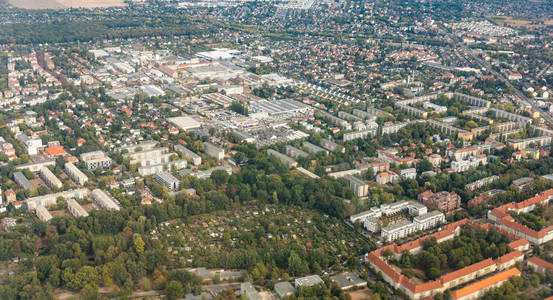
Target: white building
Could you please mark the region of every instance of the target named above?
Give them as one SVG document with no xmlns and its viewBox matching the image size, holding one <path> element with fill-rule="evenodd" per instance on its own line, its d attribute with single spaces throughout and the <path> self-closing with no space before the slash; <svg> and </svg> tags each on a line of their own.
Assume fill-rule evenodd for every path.
<svg viewBox="0 0 553 300">
<path fill-rule="evenodd" d="M 94 152 L 83 153 L 80 155 L 80 159 L 85 163 L 88 170 L 92 170 L 98 168 L 103 168 L 108 167 L 111 165 L 112 161 L 103 151 L 92 151 Z"/>
<path fill-rule="evenodd" d="M 181 145 L 177 145 L 173 148 L 177 151 L 181 153 L 184 157 L 189 158 L 192 162 L 192 164 L 196 166 L 201 165 L 202 161 L 202 160 L 201 156 L 198 155 L 192 151 Z"/>
<path fill-rule="evenodd" d="M 88 181 L 88 177 L 81 171 L 72 163 L 68 161 L 65 165 L 65 168 L 66 172 L 70 177 L 73 181 L 79 185 L 83 185 Z"/>
<path fill-rule="evenodd" d="M 138 168 L 139 175 L 144 177 L 146 176 L 153 175 L 159 172 L 166 170 L 178 170 L 186 168 L 187 164 L 187 161 L 183 159 L 184 160 L 177 160 L 159 164 L 144 166 Z"/>
<path fill-rule="evenodd" d="M 487 164 L 487 160 L 485 155 L 480 155 L 477 157 L 471 157 L 465 160 L 456 161 L 452 161 L 451 163 L 451 167 L 454 172 L 464 172 L 468 170 L 472 167 L 473 168 L 477 168 L 480 164 L 485 165 Z"/>
<path fill-rule="evenodd" d="M 389 241 L 393 241 L 407 236 L 415 232 L 416 228 L 414 224 L 407 220 L 403 220 L 391 225 L 381 228 L 381 236 L 384 240 Z"/>
<path fill-rule="evenodd" d="M 47 186 L 53 189 L 56 188 L 62 188 L 63 186 L 62 182 L 51 172 L 49 168 L 45 167 L 42 167 L 39 172 L 39 174 L 41 178 Z"/>
<path fill-rule="evenodd" d="M 407 168 L 409 169 L 404 169 L 400 170 L 400 176 L 407 179 L 415 179 L 417 175 L 417 172 L 415 168 Z"/>
<path fill-rule="evenodd" d="M 180 183 L 178 179 L 171 174 L 167 172 L 163 171 L 156 173 L 153 179 L 160 184 L 168 188 L 169 190 L 174 191 L 179 189 Z"/>
<path fill-rule="evenodd" d="M 104 191 L 99 189 L 94 189 L 91 193 L 92 198 L 95 204 L 104 209 L 111 210 L 120 210 L 120 207 L 116 202 L 108 193 Z"/>
<path fill-rule="evenodd" d="M 69 199 L 67 202 L 67 208 L 71 215 L 72 215 L 77 218 L 80 217 L 86 217 L 89 215 L 88 214 L 77 201 L 73 199 Z"/>
<path fill-rule="evenodd" d="M 205 153 L 214 158 L 218 160 L 223 160 L 224 158 L 224 149 L 221 148 L 216 146 L 211 143 L 207 142 L 204 142 Z"/>
<path fill-rule="evenodd" d="M 47 209 L 43 206 L 39 206 L 35 209 L 35 213 L 40 220 L 46 222 L 50 221 L 53 217 L 52 216 Z"/>
<path fill-rule="evenodd" d="M 350 188 L 353 190 L 354 194 L 358 197 L 365 197 L 367 196 L 369 192 L 369 188 L 368 184 L 364 181 L 356 177 L 349 175 L 351 176 L 346 176 L 346 178 L 349 182 Z"/>
<path fill-rule="evenodd" d="M 428 213 L 414 217 L 413 222 L 414 225 L 417 231 L 425 230 L 437 227 L 445 222 L 445 216 L 442 212 L 435 210 Z"/>
</svg>

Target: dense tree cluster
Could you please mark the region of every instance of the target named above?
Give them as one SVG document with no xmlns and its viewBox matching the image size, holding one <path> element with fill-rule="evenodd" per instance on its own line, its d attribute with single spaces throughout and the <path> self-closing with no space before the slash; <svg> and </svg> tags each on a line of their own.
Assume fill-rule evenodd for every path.
<svg viewBox="0 0 553 300">
<path fill-rule="evenodd" d="M 510 241 L 508 237 L 493 230 L 488 231 L 480 229 L 474 230 L 469 226 L 463 226 L 460 236 L 448 241 L 443 242 L 438 244 L 435 239 L 432 238 L 425 241 L 423 251 L 414 256 L 408 252 L 403 253 L 398 264 L 404 269 L 403 272 L 408 276 L 421 276 L 417 273 L 412 271 L 411 268 L 416 267 L 424 272 L 424 280 L 433 280 L 441 276 L 445 269 L 457 270 L 488 258 L 497 258 L 509 252 L 508 244 Z"/>
</svg>

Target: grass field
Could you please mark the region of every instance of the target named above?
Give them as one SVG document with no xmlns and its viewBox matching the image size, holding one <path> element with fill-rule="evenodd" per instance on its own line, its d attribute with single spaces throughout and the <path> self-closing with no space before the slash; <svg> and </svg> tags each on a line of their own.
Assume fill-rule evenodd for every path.
<svg viewBox="0 0 553 300">
<path fill-rule="evenodd" d="M 123 0 L 8 0 L 12 5 L 19 8 L 34 9 L 61 9 L 73 7 L 76 8 L 100 8 L 105 7 L 124 6 L 126 5 Z"/>
</svg>

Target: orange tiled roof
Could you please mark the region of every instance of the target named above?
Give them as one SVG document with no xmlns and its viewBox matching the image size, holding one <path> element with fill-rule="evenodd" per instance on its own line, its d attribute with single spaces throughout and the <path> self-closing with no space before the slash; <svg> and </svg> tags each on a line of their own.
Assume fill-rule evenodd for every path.
<svg viewBox="0 0 553 300">
<path fill-rule="evenodd" d="M 553 264 L 538 257 L 535 256 L 528 259 L 529 264 L 530 263 L 532 263 L 543 268 L 545 268 L 549 269 L 553 271 Z"/>
<path fill-rule="evenodd" d="M 529 242 L 524 238 L 520 238 L 522 239 L 519 239 L 508 244 L 511 249 L 515 249 L 522 246 L 529 244 Z"/>
<path fill-rule="evenodd" d="M 493 260 L 491 259 L 488 259 L 481 261 L 463 268 L 456 271 L 451 272 L 440 277 L 440 281 L 443 283 L 449 282 L 467 275 L 478 271 L 495 264 Z"/>
<path fill-rule="evenodd" d="M 520 275 L 522 273 L 516 268 L 512 268 L 502 272 L 469 285 L 465 287 L 455 291 L 450 294 L 453 299 L 458 299 L 474 293 L 483 289 L 485 289 L 498 283 L 509 279 L 514 276 Z"/>
<path fill-rule="evenodd" d="M 496 259 L 496 261 L 498 264 L 502 264 L 507 262 L 516 258 L 524 255 L 521 251 L 517 250 L 515 250 L 502 256 Z"/>
<path fill-rule="evenodd" d="M 53 156 L 64 155 L 67 153 L 63 150 L 63 146 L 51 146 L 53 147 L 49 147 L 45 148 L 45 151 L 49 154 L 47 155 Z"/>
</svg>

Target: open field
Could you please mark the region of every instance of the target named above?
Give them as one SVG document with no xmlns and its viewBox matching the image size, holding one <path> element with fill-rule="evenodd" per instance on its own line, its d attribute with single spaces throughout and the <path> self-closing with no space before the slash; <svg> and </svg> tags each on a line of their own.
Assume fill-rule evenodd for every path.
<svg viewBox="0 0 553 300">
<path fill-rule="evenodd" d="M 548 26 L 553 26 L 553 19 L 520 19 L 514 18 L 507 16 L 489 16 L 490 19 L 497 24 L 503 26 L 523 27 L 534 28 Z"/>
<path fill-rule="evenodd" d="M 19 8 L 34 9 L 61 9 L 73 7 L 76 8 L 100 8 L 120 6 L 124 6 L 126 5 L 123 0 L 9 0 L 10 4 L 14 6 Z"/>
<path fill-rule="evenodd" d="M 365 288 L 366 289 L 359 290 L 352 292 L 349 293 L 349 296 L 350 294 L 352 300 L 367 300 L 372 299 L 371 294 L 369 289 Z"/>
</svg>

